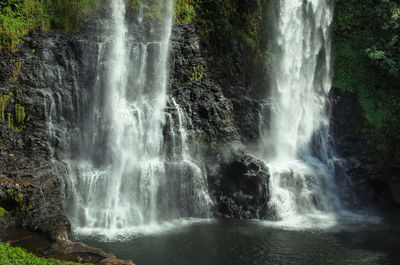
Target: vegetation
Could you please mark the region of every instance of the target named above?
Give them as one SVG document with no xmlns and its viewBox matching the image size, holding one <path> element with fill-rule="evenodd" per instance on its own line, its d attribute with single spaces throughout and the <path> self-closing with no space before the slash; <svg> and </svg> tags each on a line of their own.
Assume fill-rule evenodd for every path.
<svg viewBox="0 0 400 265">
<path fill-rule="evenodd" d="M 8 79 L 12 82 L 16 82 L 18 79 L 18 75 L 21 69 L 22 65 L 22 63 L 21 62 L 17 62 L 16 64 L 16 68 L 12 71 L 12 76 Z"/>
<path fill-rule="evenodd" d="M 4 209 L 5 208 L 0 207 L 0 221 L 1 219 L 5 214 L 9 214 L 9 212 Z"/>
<path fill-rule="evenodd" d="M 102 0 L 2 0 L 0 3 L 0 48 L 6 48 L 14 52 L 21 42 L 21 37 L 33 29 L 51 30 L 50 29 L 58 30 L 64 33 L 78 30 L 80 25 L 80 21 L 83 15 L 91 11 L 101 7 Z"/>
<path fill-rule="evenodd" d="M 10 93 L 4 95 L 0 95 L 0 100 L 1 116 L 1 120 L 5 121 L 5 110 L 7 106 L 9 100 L 12 96 L 13 95 L 12 92 L 8 92 Z"/>
<path fill-rule="evenodd" d="M 365 0 L 361 1 L 355 0 L 336 0 L 336 8 L 333 28 L 334 32 L 335 72 L 334 85 L 344 91 L 355 92 L 365 113 L 365 123 L 359 128 L 365 133 L 370 133 L 376 141 L 371 143 L 377 151 L 389 151 L 396 154 L 400 157 L 400 70 L 400 4 L 393 0 Z"/>
<path fill-rule="evenodd" d="M 240 62 L 240 72 L 235 73 L 235 79 L 244 81 L 246 83 L 255 82 L 254 75 L 260 73 L 264 73 L 270 69 L 270 64 L 274 62 L 274 58 L 270 51 L 271 44 L 271 40 L 268 35 L 270 27 L 269 19 L 271 18 L 270 13 L 273 9 L 274 1 L 266 0 L 176 0 L 175 11 L 175 23 L 189 23 L 199 25 L 198 29 L 202 45 L 207 48 L 208 52 L 217 59 L 214 66 L 217 68 L 221 82 L 229 81 L 232 77 L 228 73 L 236 72 L 237 68 L 232 69 L 231 66 Z"/>
<path fill-rule="evenodd" d="M 201 25 L 204 30 L 203 34 L 217 50 L 217 52 L 227 55 L 228 59 L 231 54 L 234 42 L 239 42 L 245 45 L 246 49 L 249 53 L 249 62 L 252 64 L 262 61 L 264 54 L 262 51 L 266 50 L 267 45 L 266 32 L 264 20 L 267 8 L 267 1 L 263 0 L 244 1 L 236 0 L 199 0 L 197 6 L 197 23 Z"/>
<path fill-rule="evenodd" d="M 18 247 L 11 247 L 0 242 L 0 264 L 17 264 L 21 265 L 25 264 L 28 265 L 32 264 L 39 265 L 72 265 L 79 264 L 74 262 L 60 261 L 54 259 L 50 259 L 40 258 Z"/>
<path fill-rule="evenodd" d="M 190 77 L 190 81 L 191 83 L 202 79 L 204 71 L 204 66 L 202 65 L 196 65 L 198 66 L 194 66 L 192 72 L 192 76 Z"/>
<path fill-rule="evenodd" d="M 251 4 L 245 4 L 239 0 L 175 0 L 175 23 L 196 23 L 203 26 L 203 36 L 207 39 L 212 41 L 212 45 L 216 47 L 216 52 L 225 53 L 229 58 L 233 41 L 240 41 L 249 48 L 251 59 L 262 59 L 264 53 L 260 51 L 266 47 L 266 41 L 260 33 L 262 29 L 262 14 L 265 10 L 266 0 L 250 0 Z M 66 33 L 79 30 L 81 17 L 89 12 L 103 7 L 106 0 L 5 0 L 0 2 L 0 47 L 15 51 L 21 42 L 21 37 L 33 29 L 56 30 Z M 137 10 L 141 4 L 145 15 L 151 18 L 156 18 L 161 16 L 160 6 L 156 0 L 125 0 L 128 6 Z"/>
<path fill-rule="evenodd" d="M 196 8 L 198 8 L 198 6 L 194 0 L 176 0 L 175 7 L 175 18 L 174 20 L 175 24 L 181 24 L 181 23 L 185 24 L 189 24 L 194 22 L 196 18 Z"/>
<path fill-rule="evenodd" d="M 15 101 L 17 99 L 13 98 L 13 94 L 14 93 L 10 92 L 9 93 L 4 95 L 0 94 L 0 107 L 1 111 L 0 116 L 0 120 L 5 121 L 5 115 L 7 118 L 7 125 L 9 129 L 12 129 L 18 132 L 20 132 L 24 129 L 26 128 L 26 122 L 28 122 L 30 118 L 26 115 L 25 108 L 20 104 L 16 103 L 15 102 L 13 110 L 11 107 L 11 112 L 6 112 L 7 107 L 9 102 L 12 101 L 16 102 Z M 18 91 L 17 90 L 17 94 L 16 97 L 20 96 Z M 13 79 L 14 77 L 14 73 L 12 77 Z"/>
</svg>

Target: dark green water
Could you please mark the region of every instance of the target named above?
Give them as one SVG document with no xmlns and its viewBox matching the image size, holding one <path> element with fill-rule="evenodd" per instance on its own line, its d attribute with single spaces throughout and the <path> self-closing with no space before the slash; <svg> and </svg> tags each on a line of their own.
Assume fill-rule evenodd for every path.
<svg viewBox="0 0 400 265">
<path fill-rule="evenodd" d="M 400 226 L 397 222 L 387 223 L 359 224 L 355 223 L 339 229 L 291 231 L 273 227 L 261 222 L 214 222 L 212 223 L 197 223 L 159 233 L 146 235 L 140 235 L 125 242 L 115 242 L 101 243 L 93 239 L 84 239 L 85 243 L 102 248 L 108 252 L 115 253 L 119 258 L 131 259 L 138 265 L 222 265 L 226 264 L 233 265 L 290 264 L 400 264 Z"/>
</svg>

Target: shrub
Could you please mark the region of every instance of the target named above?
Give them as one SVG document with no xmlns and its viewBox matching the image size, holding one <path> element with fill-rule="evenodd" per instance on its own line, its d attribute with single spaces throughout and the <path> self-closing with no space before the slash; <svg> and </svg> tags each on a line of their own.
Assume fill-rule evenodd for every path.
<svg viewBox="0 0 400 265">
<path fill-rule="evenodd" d="M 11 247 L 0 242 L 0 264 L 19 264 L 21 265 L 25 264 L 27 265 L 31 264 L 40 265 L 70 265 L 79 264 L 73 262 L 63 261 L 59 261 L 51 258 L 51 259 L 40 258 L 18 247 Z"/>
</svg>

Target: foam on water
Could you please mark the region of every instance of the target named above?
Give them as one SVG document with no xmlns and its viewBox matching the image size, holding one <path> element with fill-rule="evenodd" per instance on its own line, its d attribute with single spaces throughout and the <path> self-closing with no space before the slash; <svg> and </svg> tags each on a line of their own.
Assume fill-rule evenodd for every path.
<svg viewBox="0 0 400 265">
<path fill-rule="evenodd" d="M 97 228 L 89 227 L 79 227 L 74 230 L 75 238 L 78 239 L 84 239 L 86 240 L 92 238 L 97 241 L 104 242 L 110 242 L 127 241 L 134 238 L 141 236 L 156 235 L 160 235 L 175 232 L 179 232 L 189 226 L 197 224 L 211 224 L 216 221 L 212 219 L 180 218 L 168 222 L 156 223 L 152 223 L 143 225 L 126 227 L 119 229 L 109 229 L 105 230 L 101 227 Z"/>
</svg>

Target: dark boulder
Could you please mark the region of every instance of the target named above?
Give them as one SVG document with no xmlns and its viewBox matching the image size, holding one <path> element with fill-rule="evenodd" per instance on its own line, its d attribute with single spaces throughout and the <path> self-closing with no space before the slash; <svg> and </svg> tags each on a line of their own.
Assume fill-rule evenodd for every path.
<svg viewBox="0 0 400 265">
<path fill-rule="evenodd" d="M 217 216 L 227 218 L 250 219 L 259 219 L 267 216 L 269 195 L 268 182 L 269 184 L 269 174 L 266 165 L 261 161 L 249 155 L 243 154 L 234 154 L 234 155 L 222 161 L 220 165 L 215 168 L 209 168 L 210 182 L 210 186 L 217 205 L 215 211 Z"/>
</svg>

